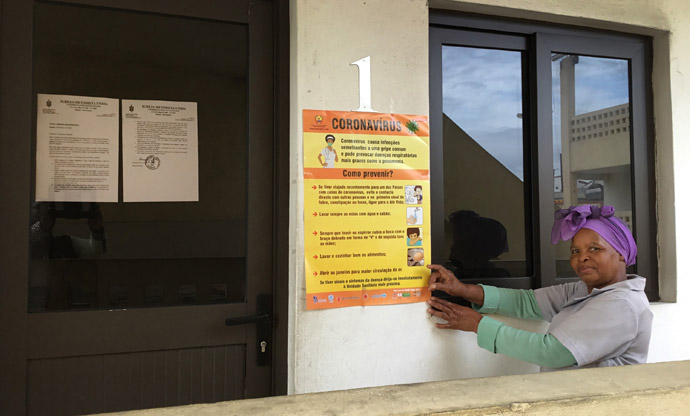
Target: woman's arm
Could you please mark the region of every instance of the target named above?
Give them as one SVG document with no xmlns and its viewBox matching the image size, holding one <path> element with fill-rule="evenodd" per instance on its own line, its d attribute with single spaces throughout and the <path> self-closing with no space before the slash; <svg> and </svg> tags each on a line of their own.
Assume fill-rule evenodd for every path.
<svg viewBox="0 0 690 416">
<path fill-rule="evenodd" d="M 473 305 L 474 309 L 481 313 L 493 313 L 525 319 L 535 319 L 544 320 L 533 290 L 499 288 L 486 285 L 478 285 L 483 288 L 484 296 L 484 300 L 483 305 Z"/>
<path fill-rule="evenodd" d="M 443 319 L 447 323 L 436 323 L 435 327 L 443 329 L 453 329 L 477 333 L 477 341 L 479 346 L 492 352 L 506 355 L 546 367 L 556 368 L 569 366 L 577 363 L 573 355 L 557 338 L 549 334 L 540 334 L 513 328 L 491 318 L 482 315 L 475 310 L 440 299 L 433 297 L 427 302 L 431 307 L 427 312 L 431 315 Z"/>
<path fill-rule="evenodd" d="M 545 367 L 556 368 L 566 367 L 577 364 L 575 357 L 557 338 L 550 334 L 541 334 L 513 328 L 489 317 L 483 317 L 479 323 L 477 341 L 479 346 L 491 352 L 505 355 Z"/>
<path fill-rule="evenodd" d="M 498 288 L 492 286 L 467 284 L 460 282 L 451 271 L 440 265 L 431 264 L 427 266 L 432 272 L 429 279 L 429 289 L 443 291 L 453 296 L 459 296 L 471 302 L 474 309 L 482 313 L 496 313 L 520 318 L 537 319 L 543 319 L 538 303 L 532 290 L 522 290 Z"/>
</svg>

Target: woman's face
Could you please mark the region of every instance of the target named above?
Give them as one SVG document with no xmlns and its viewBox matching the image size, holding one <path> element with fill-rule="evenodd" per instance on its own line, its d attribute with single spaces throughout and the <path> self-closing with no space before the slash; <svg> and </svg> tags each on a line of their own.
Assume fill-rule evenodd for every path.
<svg viewBox="0 0 690 416">
<path fill-rule="evenodd" d="M 571 241 L 571 251 L 570 262 L 571 266 L 580 278 L 587 286 L 590 292 L 594 288 L 601 288 L 626 279 L 625 260 L 611 245 L 596 232 L 589 229 L 583 228 L 575 235 Z"/>
</svg>

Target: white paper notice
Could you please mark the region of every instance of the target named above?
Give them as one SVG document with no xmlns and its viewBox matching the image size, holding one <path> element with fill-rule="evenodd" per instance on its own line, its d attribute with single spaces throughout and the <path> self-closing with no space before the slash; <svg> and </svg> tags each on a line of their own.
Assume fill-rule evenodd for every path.
<svg viewBox="0 0 690 416">
<path fill-rule="evenodd" d="M 197 120 L 197 103 L 191 102 L 153 101 L 145 100 L 122 100 L 123 172 L 123 202 L 199 201 L 198 190 L 198 143 Z"/>
<path fill-rule="evenodd" d="M 38 94 L 37 103 L 36 191 L 35 201 L 88 202 L 118 202 L 118 148 L 119 108 L 117 99 L 77 96 Z"/>
</svg>

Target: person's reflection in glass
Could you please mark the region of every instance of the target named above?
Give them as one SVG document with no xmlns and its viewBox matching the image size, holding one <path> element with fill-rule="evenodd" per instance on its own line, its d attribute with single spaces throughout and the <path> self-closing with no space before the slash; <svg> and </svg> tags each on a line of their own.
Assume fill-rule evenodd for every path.
<svg viewBox="0 0 690 416">
<path fill-rule="evenodd" d="M 33 258 L 51 259 L 60 258 L 82 258 L 97 257 L 107 251 L 106 236 L 103 224 L 103 219 L 99 204 L 89 202 L 87 210 L 82 210 L 82 203 L 64 203 L 58 208 L 54 202 L 36 202 L 32 208 L 30 232 L 31 252 Z M 57 218 L 77 219 L 86 218 L 89 231 L 89 237 L 85 238 L 69 235 L 53 236 L 53 230 Z"/>
<path fill-rule="evenodd" d="M 33 271 L 29 283 L 29 312 L 37 312 L 48 310 L 62 310 L 70 308 L 94 308 L 98 306 L 98 265 L 90 260 L 70 261 L 52 261 L 59 259 L 85 259 L 99 257 L 107 251 L 106 237 L 101 210 L 97 203 L 69 203 L 37 202 L 31 208 L 30 240 Z M 68 220 L 86 220 L 89 232 L 88 238 L 71 235 L 54 235 L 54 228 L 59 217 Z"/>
<path fill-rule="evenodd" d="M 506 269 L 496 267 L 491 261 L 503 253 L 508 251 L 507 232 L 505 227 L 497 220 L 480 216 L 476 212 L 468 210 L 461 210 L 453 213 L 448 217 L 452 230 L 453 242 L 450 250 L 449 261 L 446 266 L 453 271 L 458 278 L 497 277 L 506 277 L 511 275 Z"/>
</svg>

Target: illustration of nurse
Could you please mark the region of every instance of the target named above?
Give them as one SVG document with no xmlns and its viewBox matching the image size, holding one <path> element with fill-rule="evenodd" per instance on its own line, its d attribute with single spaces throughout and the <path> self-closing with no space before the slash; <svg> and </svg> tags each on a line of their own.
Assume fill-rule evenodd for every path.
<svg viewBox="0 0 690 416">
<path fill-rule="evenodd" d="M 338 157 L 336 149 L 332 147 L 335 140 L 335 135 L 329 134 L 325 136 L 325 141 L 327 142 L 327 146 L 319 153 L 318 158 L 319 162 L 323 167 L 328 168 L 333 168 L 335 162 L 338 162 Z"/>
</svg>

